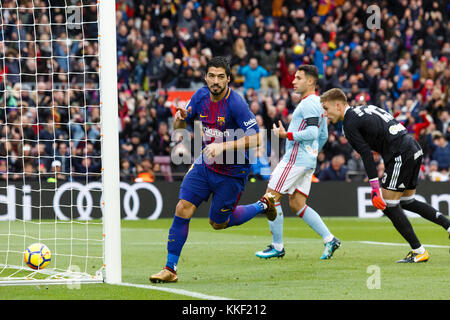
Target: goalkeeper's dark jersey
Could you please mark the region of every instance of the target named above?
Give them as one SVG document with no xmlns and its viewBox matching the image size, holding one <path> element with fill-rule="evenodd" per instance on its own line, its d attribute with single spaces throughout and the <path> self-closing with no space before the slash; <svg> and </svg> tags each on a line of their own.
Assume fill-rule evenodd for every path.
<svg viewBox="0 0 450 320">
<path fill-rule="evenodd" d="M 413 138 L 407 132 L 404 126 L 400 123 L 390 114 L 384 110 L 372 105 L 367 106 L 360 106 L 352 108 L 350 106 L 346 111 L 343 123 L 343 130 L 345 136 L 353 148 L 360 154 L 367 172 L 369 179 L 378 177 L 376 166 L 373 159 L 372 150 L 380 153 L 385 163 L 387 163 L 396 156 L 400 154 L 407 158 L 414 155 L 420 148 Z"/>
</svg>

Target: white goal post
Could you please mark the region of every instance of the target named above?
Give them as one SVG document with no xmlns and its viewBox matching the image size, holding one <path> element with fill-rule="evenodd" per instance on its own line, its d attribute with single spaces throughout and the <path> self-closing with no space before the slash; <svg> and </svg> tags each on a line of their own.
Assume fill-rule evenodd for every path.
<svg viewBox="0 0 450 320">
<path fill-rule="evenodd" d="M 0 3 L 0 285 L 26 285 L 92 283 L 122 283 L 121 255 L 119 150 L 115 0 L 5 0 Z M 24 262 L 23 253 L 31 243 L 45 243 L 51 252 L 51 262 L 45 269 L 33 270 Z M 92 145 L 98 148 L 93 151 L 88 148 Z M 61 153 L 60 149 L 67 148 L 66 153 Z"/>
<path fill-rule="evenodd" d="M 104 204 L 103 215 L 104 219 L 103 222 L 105 238 L 105 279 L 107 283 L 121 283 L 121 247 L 120 224 L 120 185 L 118 119 L 117 69 L 116 46 L 116 28 L 115 1 L 100 0 L 99 39 L 100 67 L 100 87 L 103 92 L 101 103 L 103 140 L 102 149 L 108 151 L 108 156 L 103 158 L 103 167 L 104 171 L 103 178 L 103 194 Z"/>
</svg>

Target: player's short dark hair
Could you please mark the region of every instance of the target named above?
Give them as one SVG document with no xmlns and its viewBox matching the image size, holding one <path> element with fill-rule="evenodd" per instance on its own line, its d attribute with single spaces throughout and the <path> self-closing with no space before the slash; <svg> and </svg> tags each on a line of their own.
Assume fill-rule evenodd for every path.
<svg viewBox="0 0 450 320">
<path fill-rule="evenodd" d="M 316 66 L 312 65 L 301 65 L 298 67 L 298 71 L 303 71 L 305 74 L 306 75 L 314 78 L 315 82 L 316 85 L 320 77 L 319 76 L 318 69 Z"/>
<path fill-rule="evenodd" d="M 225 70 L 227 77 L 231 75 L 231 71 L 229 63 L 227 58 L 222 56 L 214 56 L 216 57 L 212 57 L 207 63 L 206 68 L 206 75 L 208 72 L 210 67 L 221 68 L 222 68 Z"/>
<path fill-rule="evenodd" d="M 321 103 L 331 101 L 340 101 L 346 103 L 347 103 L 347 98 L 345 94 L 341 89 L 337 88 L 333 88 L 331 89 L 330 89 L 321 95 L 320 98 Z"/>
</svg>

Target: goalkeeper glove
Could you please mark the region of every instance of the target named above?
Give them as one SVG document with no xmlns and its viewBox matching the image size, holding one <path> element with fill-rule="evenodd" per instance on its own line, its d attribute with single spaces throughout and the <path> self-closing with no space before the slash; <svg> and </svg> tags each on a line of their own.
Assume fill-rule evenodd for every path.
<svg viewBox="0 0 450 320">
<path fill-rule="evenodd" d="M 378 209 L 383 210 L 386 208 L 386 204 L 383 199 L 381 193 L 379 185 L 379 181 L 378 178 L 375 178 L 370 180 L 370 184 L 372 188 L 371 195 L 372 202 L 374 207 Z"/>
</svg>

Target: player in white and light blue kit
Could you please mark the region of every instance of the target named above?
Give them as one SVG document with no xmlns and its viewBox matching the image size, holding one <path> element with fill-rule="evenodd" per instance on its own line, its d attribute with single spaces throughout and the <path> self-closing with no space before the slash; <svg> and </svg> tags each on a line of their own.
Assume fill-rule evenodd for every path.
<svg viewBox="0 0 450 320">
<path fill-rule="evenodd" d="M 273 221 L 268 221 L 272 235 L 272 244 L 265 250 L 256 252 L 256 256 L 262 258 L 283 257 L 285 253 L 283 241 L 283 214 L 280 201 L 284 194 L 288 194 L 290 208 L 314 230 L 321 236 L 324 241 L 325 249 L 320 259 L 329 259 L 340 245 L 340 241 L 330 232 L 316 211 L 305 204 L 310 191 L 312 176 L 316 166 L 318 153 L 326 142 L 328 138 L 328 132 L 326 118 L 318 96 L 315 91 L 318 79 L 317 67 L 310 65 L 301 65 L 297 71 L 293 83 L 295 92 L 301 95 L 302 99 L 294 111 L 287 132 L 280 121 L 278 127 L 274 123 L 273 128 L 275 135 L 286 139 L 286 152 L 272 173 L 268 186 L 267 191 L 275 195 L 275 205 L 277 209 L 277 218 Z"/>
</svg>

